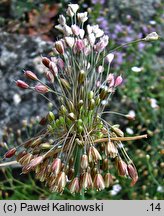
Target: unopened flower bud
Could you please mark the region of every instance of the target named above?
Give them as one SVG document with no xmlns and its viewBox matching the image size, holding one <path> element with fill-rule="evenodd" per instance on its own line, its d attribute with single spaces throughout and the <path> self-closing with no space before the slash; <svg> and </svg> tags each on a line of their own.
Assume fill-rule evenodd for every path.
<svg viewBox="0 0 164 216">
<path fill-rule="evenodd" d="M 43 156 L 39 156 L 35 158 L 30 161 L 29 166 L 33 168 L 40 164 L 40 162 L 41 164 L 44 158 Z"/>
<path fill-rule="evenodd" d="M 16 84 L 19 88 L 25 89 L 29 88 L 29 85 L 23 81 L 22 80 L 18 80 L 17 79 Z"/>
<path fill-rule="evenodd" d="M 64 46 L 62 42 L 63 41 L 56 41 L 55 43 L 55 47 L 59 54 L 64 54 Z"/>
<path fill-rule="evenodd" d="M 55 63 L 51 61 L 50 60 L 49 67 L 50 70 L 54 76 L 57 76 L 58 72 L 58 68 L 56 64 L 57 63 Z"/>
<path fill-rule="evenodd" d="M 16 152 L 16 148 L 13 148 L 9 150 L 5 153 L 4 158 L 10 158 L 15 155 Z"/>
<path fill-rule="evenodd" d="M 128 164 L 127 168 L 129 176 L 132 178 L 131 186 L 134 186 L 138 179 L 138 174 L 136 169 L 132 164 Z"/>
<path fill-rule="evenodd" d="M 48 69 L 49 67 L 50 60 L 46 57 L 42 57 L 42 62 Z"/>
<path fill-rule="evenodd" d="M 101 174 L 96 174 L 96 176 L 94 178 L 94 183 L 93 181 L 94 188 L 98 190 L 99 191 L 103 190 L 105 188 L 105 184 L 103 178 Z"/>
<path fill-rule="evenodd" d="M 94 92 L 92 91 L 91 90 L 88 94 L 88 99 L 93 99 L 94 95 Z"/>
<path fill-rule="evenodd" d="M 81 156 L 81 168 L 83 169 L 87 169 L 88 167 L 88 156 L 85 154 Z"/>
<path fill-rule="evenodd" d="M 50 83 L 54 83 L 54 75 L 50 72 L 48 71 L 45 73 L 46 77 Z"/>
<path fill-rule="evenodd" d="M 60 110 L 62 114 L 66 114 L 67 112 L 67 110 L 65 106 L 63 105 L 61 105 Z"/>
<path fill-rule="evenodd" d="M 114 131 L 112 132 L 115 132 L 118 136 L 123 137 L 124 135 L 123 131 L 118 128 L 118 127 L 114 125 L 115 126 L 113 126 L 110 128 Z"/>
<path fill-rule="evenodd" d="M 103 100 L 107 97 L 108 93 L 108 87 L 106 86 L 102 86 L 100 89 L 100 95 L 99 95 L 101 100 Z"/>
<path fill-rule="evenodd" d="M 49 122 L 53 122 L 55 119 L 54 113 L 50 111 L 49 110 L 48 116 L 48 120 Z"/>
<path fill-rule="evenodd" d="M 84 82 L 86 76 L 86 72 L 84 70 L 80 70 L 78 79 L 79 83 L 80 84 Z"/>
<path fill-rule="evenodd" d="M 84 42 L 83 40 L 79 39 L 75 42 L 75 50 L 79 52 L 83 51 L 85 47 Z"/>
<path fill-rule="evenodd" d="M 35 90 L 39 93 L 43 94 L 48 92 L 49 90 L 47 86 L 40 84 L 39 84 L 35 86 Z"/>
<path fill-rule="evenodd" d="M 70 113 L 69 112 L 68 117 L 70 120 L 75 121 L 76 119 L 76 117 L 74 113 Z"/>
<path fill-rule="evenodd" d="M 67 89 L 70 89 L 70 85 L 66 79 L 60 78 L 61 83 L 63 86 L 64 87 Z"/>
<path fill-rule="evenodd" d="M 116 163 L 117 163 L 118 172 L 120 176 L 125 176 L 127 173 L 127 164 L 120 158 L 118 158 Z"/>
<path fill-rule="evenodd" d="M 94 99 L 90 99 L 89 102 L 89 107 L 88 105 L 89 109 L 89 110 L 93 110 L 95 107 L 95 100 Z"/>
<path fill-rule="evenodd" d="M 37 76 L 32 72 L 28 70 L 24 72 L 24 75 L 28 78 L 32 79 L 33 80 L 38 80 Z"/>
<path fill-rule="evenodd" d="M 122 76 L 121 75 L 116 78 L 114 86 L 116 87 L 122 84 L 123 80 Z"/>
<path fill-rule="evenodd" d="M 113 179 L 111 174 L 110 173 L 106 173 L 104 177 L 104 181 L 106 189 L 107 188 L 109 188 L 109 186 L 113 185 Z"/>
<path fill-rule="evenodd" d="M 155 32 L 153 32 L 149 34 L 142 40 L 148 41 L 152 41 L 157 40 L 159 39 L 159 35 Z"/>
</svg>

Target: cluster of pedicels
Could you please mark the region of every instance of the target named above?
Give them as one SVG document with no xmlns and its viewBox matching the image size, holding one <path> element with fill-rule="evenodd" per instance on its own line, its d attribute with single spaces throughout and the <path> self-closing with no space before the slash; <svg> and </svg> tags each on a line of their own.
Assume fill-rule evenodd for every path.
<svg viewBox="0 0 164 216">
<path fill-rule="evenodd" d="M 113 182 L 113 177 L 111 167 L 111 163 L 117 169 L 120 176 L 126 177 L 132 179 L 131 184 L 132 186 L 137 182 L 138 176 L 136 169 L 132 161 L 129 157 L 121 141 L 130 140 L 130 137 L 126 138 L 118 125 L 112 125 L 103 119 L 105 105 L 110 101 L 113 94 L 118 86 L 122 84 L 123 79 L 121 75 L 117 76 L 109 72 L 111 63 L 114 57 L 112 52 L 107 51 L 109 40 L 108 36 L 100 29 L 98 25 L 87 25 L 88 16 L 87 12 L 82 13 L 78 13 L 79 5 L 75 4 L 69 4 L 66 12 L 68 17 L 60 15 L 58 20 L 60 24 L 55 27 L 63 34 L 62 38 L 54 43 L 53 54 L 52 58 L 42 57 L 42 62 L 45 67 L 45 76 L 49 84 L 43 83 L 33 72 L 28 70 L 24 71 L 24 76 L 32 80 L 37 83 L 32 86 L 21 80 L 16 80 L 16 85 L 21 88 L 34 90 L 48 100 L 50 100 L 46 95 L 50 94 L 54 95 L 59 105 L 56 109 L 58 114 L 56 116 L 52 110 L 46 116 L 41 119 L 40 124 L 44 127 L 42 131 L 16 148 L 12 148 L 5 154 L 5 158 L 9 158 L 16 154 L 16 160 L 23 166 L 22 173 L 27 173 L 33 170 L 36 174 L 36 178 L 43 182 L 53 191 L 62 193 L 66 186 L 72 193 L 78 193 L 91 189 L 102 190 L 109 187 Z M 154 31 L 143 40 L 147 41 L 158 35 Z M 133 119 L 130 115 L 125 115 L 126 118 Z M 55 106 L 55 102 L 51 100 L 51 103 Z M 113 112 L 105 111 L 109 114 Z M 69 26 L 67 22 L 71 23 Z"/>
</svg>

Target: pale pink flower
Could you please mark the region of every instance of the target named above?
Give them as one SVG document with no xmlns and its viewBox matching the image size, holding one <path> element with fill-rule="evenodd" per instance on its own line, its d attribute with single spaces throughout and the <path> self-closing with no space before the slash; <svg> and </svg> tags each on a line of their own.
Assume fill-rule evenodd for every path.
<svg viewBox="0 0 164 216">
<path fill-rule="evenodd" d="M 72 31 L 74 35 L 78 36 L 80 34 L 80 30 L 79 26 L 78 26 L 74 24 L 74 25 L 71 26 Z"/>
<path fill-rule="evenodd" d="M 121 84 L 123 81 L 123 79 L 121 75 L 116 78 L 114 86 L 116 87 L 120 85 L 121 85 Z"/>
<path fill-rule="evenodd" d="M 115 79 L 114 74 L 110 73 L 107 78 L 107 81 L 109 85 L 109 87 L 113 87 L 115 83 Z"/>
</svg>

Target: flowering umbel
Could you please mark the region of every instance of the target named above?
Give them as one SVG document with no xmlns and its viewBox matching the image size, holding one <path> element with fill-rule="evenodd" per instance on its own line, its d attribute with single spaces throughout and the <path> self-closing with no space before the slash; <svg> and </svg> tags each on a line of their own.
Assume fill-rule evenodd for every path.
<svg viewBox="0 0 164 216">
<path fill-rule="evenodd" d="M 54 95 L 59 104 L 57 117 L 53 112 L 49 112 L 39 123 L 45 127 L 40 134 L 32 138 L 21 145 L 25 149 L 18 152 L 18 148 L 10 150 L 6 154 L 6 159 L 17 153 L 17 160 L 23 167 L 23 173 L 27 173 L 32 170 L 36 172 L 36 178 L 45 183 L 53 191 L 62 193 L 65 187 L 69 189 L 71 193 L 76 193 L 91 189 L 102 190 L 106 187 L 109 187 L 114 181 L 110 164 L 115 161 L 114 165 L 118 172 L 118 175 L 132 179 L 131 185 L 135 184 L 138 178 L 137 171 L 132 161 L 125 150 L 122 141 L 144 138 L 147 136 L 125 137 L 117 124 L 113 126 L 103 119 L 102 117 L 105 106 L 111 98 L 117 87 L 122 84 L 123 80 L 121 75 L 117 76 L 109 72 L 110 66 L 114 57 L 113 53 L 107 51 L 109 37 L 97 26 L 93 26 L 87 25 L 86 32 L 83 27 L 88 18 L 87 13 L 78 13 L 79 7 L 77 4 L 69 4 L 67 11 L 68 18 L 65 18 L 63 15 L 59 17 L 59 25 L 55 26 L 63 33 L 63 38 L 55 42 L 53 50 L 55 55 L 50 58 L 42 57 L 42 62 L 46 68 L 45 76 L 51 85 L 44 84 L 32 71 L 24 71 L 25 77 L 37 82 L 33 87 L 20 80 L 16 81 L 17 86 L 23 89 L 32 89 L 49 100 L 46 95 L 50 93 Z M 71 18 L 71 26 L 67 25 L 67 20 Z M 60 89 L 55 86 L 59 85 Z"/>
</svg>

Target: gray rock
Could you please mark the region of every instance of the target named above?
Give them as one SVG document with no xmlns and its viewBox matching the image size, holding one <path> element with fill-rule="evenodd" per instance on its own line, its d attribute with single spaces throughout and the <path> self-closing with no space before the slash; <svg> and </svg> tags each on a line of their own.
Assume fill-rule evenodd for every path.
<svg viewBox="0 0 164 216">
<path fill-rule="evenodd" d="M 111 15 L 115 16 L 115 17 L 124 19 L 125 15 L 130 15 L 136 19 L 144 22 L 148 21 L 153 16 L 156 14 L 156 8 L 158 8 L 160 4 L 161 6 L 162 4 L 162 0 L 123 0 L 109 0 L 108 3 L 109 10 Z"/>
<path fill-rule="evenodd" d="M 29 69 L 39 73 L 37 65 L 34 60 L 38 58 L 41 54 L 45 55 L 50 52 L 53 44 L 43 41 L 39 38 L 33 38 L 23 35 L 10 34 L 3 31 L 0 35 L 0 130 L 7 125 L 18 128 L 20 127 L 20 124 L 23 119 L 28 119 L 33 116 L 40 115 L 44 115 L 47 110 L 47 102 L 36 94 L 28 90 L 22 90 L 15 86 L 14 80 L 21 79 L 27 80 L 23 76 L 23 69 Z"/>
</svg>

